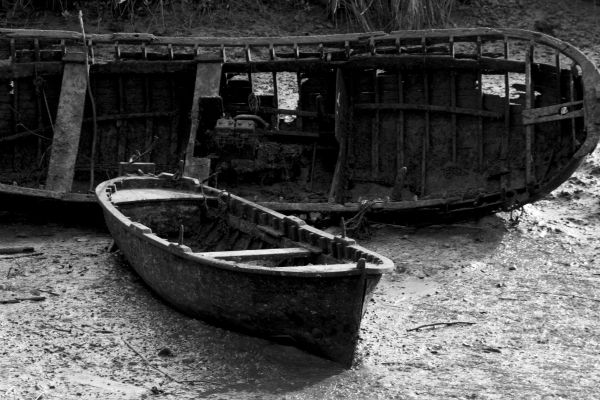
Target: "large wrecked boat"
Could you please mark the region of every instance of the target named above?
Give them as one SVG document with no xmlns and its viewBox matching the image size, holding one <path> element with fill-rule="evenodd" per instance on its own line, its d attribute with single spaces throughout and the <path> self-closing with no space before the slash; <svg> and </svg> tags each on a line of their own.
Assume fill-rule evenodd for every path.
<svg viewBox="0 0 600 400">
<path fill-rule="evenodd" d="M 212 177 L 210 182 L 282 212 L 313 214 L 317 212 L 389 212 L 401 218 L 439 217 L 508 210 L 539 199 L 565 181 L 597 144 L 600 118 L 598 107 L 599 74 L 592 62 L 573 46 L 547 35 L 523 30 L 478 28 L 293 37 L 251 38 L 158 37 L 150 34 L 84 34 L 60 31 L 0 30 L 0 79 L 6 90 L 0 91 L 0 191 L 3 205 L 23 204 L 23 198 L 82 204 L 93 199 L 91 192 L 96 182 L 145 165 L 144 172 L 176 171 L 182 159 L 186 176 Z"/>
<path fill-rule="evenodd" d="M 162 173 L 159 177 L 121 177 L 101 183 L 95 191 L 104 213 L 106 223 L 115 241 L 129 262 L 148 285 L 170 304 L 185 313 L 233 329 L 274 340 L 283 340 L 308 351 L 348 366 L 352 363 L 362 316 L 382 273 L 392 271 L 393 263 L 388 259 L 363 248 L 347 237 L 334 236 L 308 225 L 297 217 L 283 215 L 233 195 L 200 184 L 197 180 Z"/>
</svg>

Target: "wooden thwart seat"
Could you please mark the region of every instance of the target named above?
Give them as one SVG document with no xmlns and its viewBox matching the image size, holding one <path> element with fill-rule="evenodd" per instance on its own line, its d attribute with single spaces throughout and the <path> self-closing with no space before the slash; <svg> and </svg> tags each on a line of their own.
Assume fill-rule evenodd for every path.
<svg viewBox="0 0 600 400">
<path fill-rule="evenodd" d="M 202 200 L 211 198 L 210 196 L 206 196 L 200 193 L 188 192 L 156 188 L 148 188 L 146 189 L 117 191 L 111 195 L 111 203 L 120 205 L 128 203 L 133 203 L 141 201 L 158 201 L 181 200 Z"/>
<path fill-rule="evenodd" d="M 282 259 L 297 258 L 310 257 L 312 253 L 310 250 L 303 248 L 277 248 L 275 249 L 240 250 L 234 251 L 228 251 L 210 252 L 196 253 L 197 255 L 225 260 L 248 261 L 252 260 L 277 259 Z"/>
</svg>

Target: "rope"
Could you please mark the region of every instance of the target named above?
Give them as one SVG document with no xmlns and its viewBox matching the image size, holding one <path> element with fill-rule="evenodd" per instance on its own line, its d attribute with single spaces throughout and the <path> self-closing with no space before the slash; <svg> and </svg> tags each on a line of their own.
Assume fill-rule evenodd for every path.
<svg viewBox="0 0 600 400">
<path fill-rule="evenodd" d="M 369 223 L 366 217 L 367 212 L 371 210 L 376 201 L 372 200 L 366 200 L 362 201 L 358 211 L 354 216 L 343 223 L 343 228 L 348 235 L 352 237 L 361 238 L 365 238 L 370 237 L 371 233 L 369 227 Z"/>
</svg>

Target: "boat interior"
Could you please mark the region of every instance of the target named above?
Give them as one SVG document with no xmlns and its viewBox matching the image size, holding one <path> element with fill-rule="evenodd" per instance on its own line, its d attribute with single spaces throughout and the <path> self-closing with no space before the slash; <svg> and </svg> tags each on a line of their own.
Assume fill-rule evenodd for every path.
<svg viewBox="0 0 600 400">
<path fill-rule="evenodd" d="M 124 184 L 110 196 L 110 202 L 126 217 L 132 222 L 151 229 L 154 234 L 172 243 L 189 247 L 196 254 L 207 257 L 267 267 L 285 267 L 315 264 L 338 264 L 351 261 L 342 256 L 334 257 L 325 253 L 314 243 L 307 243 L 297 236 L 294 241 L 285 236 L 284 222 L 275 216 L 259 212 L 250 212 L 254 208 L 223 192 L 204 194 L 202 187 L 196 192 L 179 190 L 169 187 L 137 187 L 134 180 L 132 186 Z M 151 185 L 157 181 L 150 181 Z"/>
<path fill-rule="evenodd" d="M 403 202 L 435 200 L 447 205 L 460 200 L 502 202 L 505 208 L 517 206 L 569 176 L 574 159 L 593 149 L 591 124 L 583 121 L 595 105 L 584 105 L 584 81 L 591 74 L 585 57 L 575 49 L 551 37 L 526 31 L 484 28 L 279 38 L 173 38 L 141 34 L 88 35 L 66 32 L 1 30 L 0 35 L 0 80 L 9 90 L 0 92 L 0 183 L 40 188 L 51 191 L 90 193 L 97 182 L 119 175 L 132 162 L 150 163 L 153 172 L 181 170 L 255 201 L 351 203 L 372 200 Z"/>
</svg>

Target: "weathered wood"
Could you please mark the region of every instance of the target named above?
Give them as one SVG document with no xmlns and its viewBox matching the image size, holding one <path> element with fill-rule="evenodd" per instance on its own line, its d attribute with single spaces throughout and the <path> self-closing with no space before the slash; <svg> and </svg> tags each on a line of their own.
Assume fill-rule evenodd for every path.
<svg viewBox="0 0 600 400">
<path fill-rule="evenodd" d="M 81 54 L 79 58 L 65 64 L 61 91 L 56 119 L 54 126 L 54 134 L 46 182 L 46 188 L 51 191 L 66 192 L 71 192 L 74 173 L 74 169 L 79 146 L 87 86 L 87 68 L 83 61 L 85 55 Z"/>
<path fill-rule="evenodd" d="M 30 246 L 13 246 L 9 247 L 0 247 L 0 254 L 4 255 L 9 254 L 27 253 L 31 253 L 35 251 L 34 247 Z"/>
<path fill-rule="evenodd" d="M 174 110 L 172 111 L 158 111 L 148 112 L 126 113 L 121 114 L 101 115 L 96 118 L 97 122 L 111 121 L 115 121 L 133 119 L 148 119 L 150 120 L 154 118 L 171 118 L 177 116 L 178 112 Z M 90 122 L 93 120 L 90 118 L 85 118 L 83 122 Z"/>
<path fill-rule="evenodd" d="M 572 150 L 575 150 L 577 146 L 576 129 L 576 123 L 574 118 L 572 118 L 571 121 L 570 125 L 571 129 L 571 146 Z M 572 74 L 570 74 L 569 77 L 569 98 L 570 102 L 574 102 L 575 100 L 575 96 L 574 79 Z"/>
<path fill-rule="evenodd" d="M 457 158 L 457 144 L 458 138 L 457 121 L 456 112 L 451 112 L 451 120 L 452 142 L 452 162 L 456 164 Z M 451 70 L 450 75 L 450 104 L 452 109 L 456 109 L 456 72 Z"/>
<path fill-rule="evenodd" d="M 17 126 L 19 118 L 19 112 L 18 97 L 19 93 L 18 86 L 18 81 L 13 80 L 11 83 L 12 88 L 10 94 L 12 94 L 11 98 L 12 98 L 11 116 L 12 124 L 12 132 L 13 134 L 17 132 Z M 12 59 L 16 59 L 15 40 L 11 39 L 9 44 L 11 57 Z M 14 163 L 14 159 L 15 155 L 13 153 L 13 169 L 15 168 Z"/>
<path fill-rule="evenodd" d="M 422 104 L 413 104 L 383 103 L 379 104 L 375 103 L 358 103 L 354 105 L 354 109 L 365 110 L 407 110 L 431 112 L 444 112 L 457 114 L 478 116 L 499 119 L 503 117 L 502 113 L 491 111 L 476 109 L 460 108 L 462 107 L 445 106 Z"/>
<path fill-rule="evenodd" d="M 159 187 L 157 188 L 140 188 L 135 190 L 118 190 L 111 195 L 111 202 L 114 204 L 122 205 L 130 203 L 141 202 L 158 201 L 179 200 L 183 199 L 188 200 L 206 200 L 212 197 L 197 193 L 179 190 L 171 190 Z M 212 198 L 215 199 L 214 195 Z"/>
<path fill-rule="evenodd" d="M 372 120 L 371 135 L 371 175 L 372 179 L 378 179 L 379 175 L 379 170 L 380 158 L 379 154 L 380 138 L 380 108 L 375 108 L 375 114 Z M 380 104 L 380 91 L 378 85 L 377 70 L 373 70 L 372 74 L 373 84 L 373 89 L 375 97 L 375 104 Z"/>
<path fill-rule="evenodd" d="M 365 205 L 355 202 L 342 204 L 330 203 L 303 203 L 281 202 L 261 202 L 258 204 L 276 211 L 288 213 L 295 212 L 309 212 L 356 213 Z M 411 210 L 416 210 L 422 208 L 429 208 L 449 205 L 460 202 L 463 199 L 452 197 L 454 198 L 401 201 L 381 202 L 375 202 L 371 207 L 372 211 L 384 210 L 388 211 Z"/>
<path fill-rule="evenodd" d="M 406 173 L 407 171 L 406 167 L 402 167 L 397 171 L 394 185 L 391 196 L 390 196 L 392 201 L 401 201 L 403 200 L 402 196 L 404 188 L 405 180 Z"/>
<path fill-rule="evenodd" d="M 525 56 L 526 57 L 525 84 L 525 110 L 533 108 L 534 97 L 532 77 L 532 64 L 534 56 L 534 50 L 533 43 L 530 43 Z M 533 175 L 532 166 L 533 162 L 532 145 L 534 130 L 534 125 L 527 125 L 525 129 L 525 183 L 528 184 L 532 182 Z"/>
<path fill-rule="evenodd" d="M 396 184 L 394 190 L 395 196 L 392 196 L 397 199 L 401 192 L 404 186 L 404 180 L 406 172 L 405 161 L 405 118 L 404 111 L 400 109 L 397 122 L 398 128 L 396 147 Z M 404 92 L 403 77 L 402 73 L 398 73 L 397 77 L 398 83 L 398 100 L 401 105 L 404 101 Z M 400 43 L 398 40 L 398 46 Z"/>
<path fill-rule="evenodd" d="M 121 176 L 127 174 L 136 174 L 140 171 L 145 174 L 154 174 L 156 171 L 156 167 L 155 163 L 145 162 L 119 162 L 118 175 Z"/>
<path fill-rule="evenodd" d="M 279 248 L 271 249 L 249 250 L 226 251 L 203 253 L 194 253 L 199 256 L 227 260 L 237 261 L 241 262 L 255 260 L 270 260 L 298 258 L 308 258 L 313 254 L 309 249 L 299 247 L 297 248 Z"/>
<path fill-rule="evenodd" d="M 478 115 L 477 120 L 477 131 L 478 163 L 479 169 L 483 171 L 484 165 L 484 136 L 483 119 L 481 115 Z M 483 110 L 483 75 L 481 70 L 478 70 L 477 75 L 478 85 L 477 89 L 478 93 L 478 108 Z M 482 41 L 481 36 L 477 36 L 476 41 L 476 55 L 478 62 L 482 57 Z"/>
<path fill-rule="evenodd" d="M 127 129 L 127 121 L 119 121 L 116 126 L 117 130 L 117 161 L 125 161 L 127 156 L 126 153 Z M 123 83 L 124 78 L 122 75 L 118 75 L 116 85 L 117 83 L 117 92 L 118 98 L 117 98 L 119 114 L 125 114 L 125 104 L 124 81 Z"/>
<path fill-rule="evenodd" d="M 222 62 L 216 63 L 197 63 L 195 86 L 191 112 L 191 121 L 189 138 L 186 150 L 186 162 L 191 160 L 194 155 L 194 149 L 196 145 L 196 138 L 199 125 L 200 111 L 201 103 L 203 99 L 220 99 L 220 95 L 219 91 L 221 82 L 222 66 Z"/>
<path fill-rule="evenodd" d="M 315 118 L 322 117 L 332 119 L 336 118 L 334 114 L 321 113 L 313 111 L 302 110 L 296 109 L 297 110 L 275 108 L 271 107 L 264 106 L 260 106 L 257 110 L 257 112 L 262 112 L 272 114 L 290 115 L 294 116 Z M 236 105 L 228 104 L 226 108 L 236 111 L 244 110 L 248 110 L 248 105 Z"/>
<path fill-rule="evenodd" d="M 508 71 L 504 75 L 504 128 L 501 142 L 500 159 L 506 171 L 510 171 L 510 160 L 508 156 L 509 146 L 511 139 L 511 116 L 510 109 L 511 111 L 510 88 L 510 81 Z M 500 189 L 504 194 L 509 184 L 507 174 L 502 174 L 500 182 Z M 504 37 L 503 42 L 504 58 L 508 60 L 510 51 L 508 38 Z"/>
<path fill-rule="evenodd" d="M 343 71 L 338 69 L 336 73 L 335 118 L 335 136 L 338 142 L 339 146 L 338 156 L 329 193 L 329 202 L 343 202 L 347 176 L 346 176 L 348 145 L 348 136 L 351 134 L 349 124 L 351 118 L 350 113 L 351 113 L 345 79 Z"/>
<path fill-rule="evenodd" d="M 146 159 L 150 161 L 152 154 L 152 147 L 151 145 L 153 141 L 153 130 L 154 122 L 152 118 L 145 118 L 145 144 L 144 148 L 149 149 L 148 154 L 145 155 Z M 144 82 L 144 113 L 149 113 L 152 107 L 151 102 L 152 96 L 151 87 L 149 83 L 149 79 L 146 75 L 143 80 Z"/>
<path fill-rule="evenodd" d="M 421 193 L 420 191 L 421 196 L 426 196 L 427 172 L 427 168 L 428 154 L 430 143 L 430 111 L 426 110 L 424 115 L 425 123 L 425 131 L 422 140 L 421 174 L 421 185 L 420 183 Z M 423 72 L 423 83 L 424 98 L 426 105 L 429 105 L 429 76 L 427 72 Z"/>
<path fill-rule="evenodd" d="M 522 114 L 523 118 L 523 124 L 526 125 L 558 120 L 575 118 L 583 116 L 583 109 L 572 110 L 573 106 L 583 106 L 583 101 L 570 101 L 570 102 L 548 106 L 528 109 L 523 110 Z"/>
<path fill-rule="evenodd" d="M 486 196 L 502 188 L 506 190 L 498 195 L 510 205 L 529 201 L 523 190 L 525 133 L 530 112 L 537 109 L 535 104 L 521 115 L 525 100 L 517 81 L 511 82 L 506 71 L 525 72 L 526 62 L 491 50 L 484 53 L 480 44 L 489 40 L 530 40 L 553 49 L 574 62 L 573 98 L 583 101 L 582 106 L 569 107 L 572 123 L 542 123 L 548 119 L 535 120 L 536 126 L 531 145 L 533 173 L 538 168 L 542 193 L 559 180 L 559 170 L 565 177 L 597 140 L 599 126 L 595 124 L 598 106 L 594 89 L 598 86 L 597 73 L 589 61 L 572 46 L 545 36 L 520 31 L 478 29 L 395 33 L 376 37 L 366 33 L 360 41 L 346 40 L 333 44 L 314 37 L 295 42 L 296 51 L 269 38 L 269 48 L 246 43 L 244 38 L 235 38 L 231 43 L 232 63 L 225 63 L 222 69 L 253 74 L 263 67 L 277 76 L 279 70 L 301 74 L 301 111 L 305 128 L 309 133 L 286 138 L 268 129 L 260 129 L 258 139 L 302 146 L 302 161 L 292 171 L 305 177 L 310 156 L 307 147 L 315 142 L 323 155 L 331 156 L 332 134 L 336 122 L 327 119 L 335 103 L 331 87 L 318 95 L 324 76 L 330 77 L 335 67 L 358 81 L 378 70 L 380 103 L 428 105 L 423 99 L 423 73 L 429 74 L 431 105 L 450 107 L 450 112 L 429 109 L 376 109 L 371 113 L 355 107 L 352 122 L 358 133 L 348 139 L 348 156 L 352 171 L 352 190 L 343 197 L 356 200 L 370 193 L 379 198 L 390 197 L 402 168 L 407 167 L 404 185 L 407 199 L 413 199 L 426 186 L 428 199 L 459 194 L 479 205 L 479 193 Z M 159 170 L 172 170 L 185 144 L 177 127 L 181 124 L 188 130 L 185 110 L 190 108 L 196 54 L 215 53 L 226 45 L 214 42 L 214 49 L 207 49 L 197 42 L 184 45 L 148 41 L 150 36 L 110 36 L 125 42 L 93 42 L 96 54 L 103 54 L 91 68 L 93 82 L 117 82 L 117 75 L 123 75 L 125 106 L 123 112 L 116 110 L 116 88 L 101 87 L 100 113 L 123 121 L 102 124 L 101 165 L 111 173 L 116 169 L 117 136 L 125 137 L 122 155 L 142 148 L 150 131 L 161 136 L 153 152 Z M 49 66 L 63 68 L 57 62 L 65 49 L 71 50 L 72 39 L 41 40 L 16 40 L 16 60 L 0 64 L 0 70 L 20 75 L 22 66 L 32 78 Z M 530 65 L 535 96 L 532 100 L 544 106 L 569 101 L 567 72 L 549 53 Z M 20 122 L 27 128 L 36 127 L 35 113 L 27 106 L 32 104 L 30 79 L 18 81 L 18 99 L 3 98 L 7 107 L 2 109 L 5 134 L 11 139 L 11 100 L 18 105 Z M 19 168 L 33 159 L 35 139 L 19 136 L 14 144 L 26 150 L 22 153 L 3 150 L 4 165 L 9 169 Z M 505 100 L 494 93 L 477 93 L 476 78 L 482 73 L 484 80 L 490 72 L 505 80 Z M 315 183 L 321 186 L 333 171 L 333 162 L 317 157 Z M 56 76 L 43 76 L 51 115 L 56 107 Z M 375 104 L 370 82 L 351 94 L 353 102 Z M 378 113 L 380 120 L 378 157 L 372 157 L 372 123 Z M 136 74 L 144 74 L 152 84 L 152 108 L 141 97 L 144 78 Z M 158 120 L 146 114 L 152 110 L 177 110 L 178 118 Z M 488 116 L 456 113 L 451 107 L 496 113 Z M 430 116 L 430 147 L 423 146 L 427 112 Z M 404 76 L 406 96 L 400 100 L 396 75 Z M 427 151 L 426 184 L 421 181 L 424 147 Z M 5 182 L 21 182 L 22 176 L 7 172 Z M 105 51 L 113 46 L 120 53 L 118 63 Z M 174 93 L 187 95 L 170 105 L 168 98 Z M 82 171 L 88 166 L 84 152 L 77 167 Z M 259 111 L 277 117 L 279 107 Z M 199 130 L 212 129 L 211 121 L 204 119 Z M 400 138 L 400 119 L 405 119 L 405 138 Z M 253 61 L 244 60 L 244 49 L 252 50 Z M 127 121 L 126 115 L 136 115 L 148 121 Z M 271 50 L 283 55 L 290 54 L 295 58 L 271 57 Z M 161 85 L 171 78 L 175 84 L 170 90 Z M 204 113 L 209 119 L 219 113 L 206 109 Z M 554 88 L 560 74 L 563 88 Z M 450 78 L 438 79 L 456 74 L 454 89 Z M 570 134 L 571 147 L 561 134 Z M 170 121 L 172 136 L 164 134 Z M 89 137 L 84 135 L 82 142 L 87 147 Z M 515 83 L 515 91 L 509 89 L 509 83 Z M 551 114 L 540 117 L 557 118 Z M 160 76 L 148 76 L 153 71 Z M 148 127 L 153 118 L 154 128 Z"/>
<path fill-rule="evenodd" d="M 246 45 L 244 50 L 247 64 L 252 62 L 252 58 L 250 49 L 249 45 Z M 253 87 L 253 80 L 252 73 L 251 69 L 249 70 L 248 71 L 248 81 L 250 86 L 250 90 L 252 94 L 254 92 Z"/>
<path fill-rule="evenodd" d="M 558 121 L 562 120 L 569 119 L 579 118 L 584 116 L 584 112 L 583 108 L 578 110 L 570 111 L 565 114 L 547 115 L 546 116 L 532 117 L 529 116 L 525 119 L 525 111 L 524 114 L 523 124 L 527 126 L 547 122 Z"/>
<path fill-rule="evenodd" d="M 298 94 L 298 104 L 301 105 L 302 95 L 302 78 L 300 70 L 296 70 L 296 79 Z M 300 52 L 298 42 L 294 42 L 293 51 L 294 49 L 295 62 L 300 61 Z M 303 130 L 303 116 L 298 115 L 296 119 L 296 126 L 298 130 Z"/>
<path fill-rule="evenodd" d="M 421 56 L 403 55 L 399 56 L 378 56 L 374 58 L 363 56 L 357 56 L 347 61 L 327 61 L 319 59 L 303 59 L 287 60 L 283 59 L 272 61 L 229 62 L 224 65 L 224 72 L 244 73 L 250 70 L 254 72 L 280 72 L 287 71 L 300 73 L 306 71 L 322 71 L 340 67 L 347 69 L 385 68 L 391 71 L 414 70 L 420 69 L 443 70 L 453 69 L 460 70 L 486 71 L 486 73 L 495 74 L 507 72 L 524 72 L 524 64 L 520 61 L 496 59 L 490 59 L 483 57 L 479 60 L 465 59 L 457 59 L 447 56 L 441 56 L 433 55 L 425 57 Z"/>
<path fill-rule="evenodd" d="M 161 178 L 119 178 L 102 183 L 96 190 L 98 201 L 103 209 L 107 226 L 124 255 L 144 281 L 171 305 L 194 316 L 201 316 L 226 327 L 270 338 L 283 335 L 292 338 L 297 346 L 348 366 L 352 363 L 362 316 L 362 306 L 370 296 L 382 274 L 393 269 L 392 261 L 365 249 L 350 240 L 339 238 L 233 195 L 183 179 L 173 181 L 171 174 Z M 212 201 L 201 202 L 168 197 L 156 202 L 148 203 L 146 194 L 123 196 L 141 200 L 126 205 L 114 206 L 115 197 L 128 192 L 143 192 L 160 189 L 164 192 L 196 194 L 204 192 L 213 197 Z M 249 209 L 266 214 L 270 227 L 256 225 Z M 323 251 L 316 249 L 313 243 L 306 243 L 307 233 L 314 234 Z M 354 268 L 359 254 L 369 262 L 361 271 Z M 355 289 L 358 283 L 365 285 L 365 290 L 359 293 Z M 117 192 L 107 196 L 117 184 Z M 189 235 L 183 235 L 182 224 Z M 157 227 L 152 232 L 147 226 Z"/>
<path fill-rule="evenodd" d="M 273 93 L 273 108 L 278 111 L 279 108 L 279 97 L 278 90 L 277 73 L 273 71 L 272 75 Z M 276 110 L 272 115 L 271 124 L 275 130 L 279 130 L 279 114 Z M 269 56 L 270 60 L 276 60 L 276 55 L 274 47 L 271 45 L 269 48 Z"/>
</svg>

